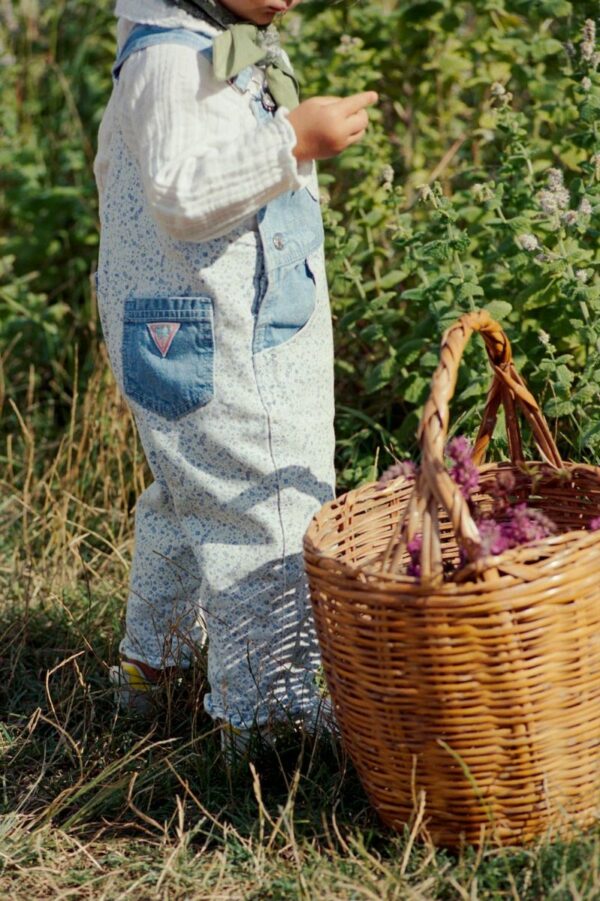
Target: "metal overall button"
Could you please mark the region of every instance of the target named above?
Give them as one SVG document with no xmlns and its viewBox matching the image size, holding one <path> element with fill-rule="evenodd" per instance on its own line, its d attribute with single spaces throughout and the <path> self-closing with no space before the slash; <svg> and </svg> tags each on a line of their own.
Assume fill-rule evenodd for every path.
<svg viewBox="0 0 600 901">
<path fill-rule="evenodd" d="M 260 98 L 263 107 L 266 111 L 271 113 L 275 111 L 277 107 L 277 105 L 271 94 L 263 88 L 261 91 Z"/>
<path fill-rule="evenodd" d="M 281 251 L 285 246 L 285 240 L 284 236 L 281 232 L 277 232 L 273 237 L 273 243 L 276 249 Z"/>
</svg>

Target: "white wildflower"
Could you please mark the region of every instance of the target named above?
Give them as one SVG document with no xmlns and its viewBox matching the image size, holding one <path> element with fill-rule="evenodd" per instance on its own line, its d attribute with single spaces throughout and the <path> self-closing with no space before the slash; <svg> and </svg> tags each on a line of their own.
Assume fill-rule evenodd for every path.
<svg viewBox="0 0 600 901">
<path fill-rule="evenodd" d="M 583 60 L 591 63 L 592 58 L 594 54 L 595 45 L 588 42 L 584 42 L 580 45 L 580 49 L 581 55 Z"/>
<path fill-rule="evenodd" d="M 554 192 L 556 197 L 559 208 L 564 209 L 568 208 L 570 202 L 570 198 L 569 191 L 565 187 L 561 187 Z"/>
<path fill-rule="evenodd" d="M 591 62 L 596 48 L 596 27 L 595 22 L 591 19 L 587 19 L 584 25 L 583 32 L 583 39 L 580 45 L 580 53 L 583 60 L 587 62 Z"/>
<path fill-rule="evenodd" d="M 419 195 L 419 199 L 424 202 L 431 200 L 435 201 L 435 195 L 431 188 L 428 184 L 423 184 L 416 187 L 416 189 Z"/>
<path fill-rule="evenodd" d="M 493 183 L 475 183 L 472 188 L 474 199 L 480 202 L 487 202 L 494 198 L 494 187 Z"/>
<path fill-rule="evenodd" d="M 594 20 L 590 19 L 586 19 L 583 28 L 582 36 L 584 41 L 595 44 L 596 40 L 596 24 Z"/>
<path fill-rule="evenodd" d="M 387 163 L 382 169 L 380 174 L 382 185 L 391 187 L 393 185 L 395 173 L 393 167 Z"/>
<path fill-rule="evenodd" d="M 590 91 L 592 87 L 592 82 L 590 78 L 586 76 L 582 79 L 581 86 L 582 88 L 586 93 Z"/>
<path fill-rule="evenodd" d="M 550 343 L 550 335 L 543 330 L 539 330 L 538 335 L 539 340 L 544 346 L 548 346 Z"/>
<path fill-rule="evenodd" d="M 491 86 L 491 95 L 494 97 L 504 97 L 507 93 L 505 88 L 502 84 L 498 82 L 494 82 Z"/>
<path fill-rule="evenodd" d="M 538 199 L 544 212 L 551 215 L 559 210 L 563 210 L 569 208 L 570 198 L 569 191 L 565 188 L 563 174 L 560 169 L 552 167 L 548 169 L 546 174 L 548 189 L 539 192 Z"/>
<path fill-rule="evenodd" d="M 543 211 L 548 215 L 552 215 L 558 211 L 568 209 L 570 201 L 570 195 L 563 182 L 563 175 L 560 169 L 550 168 L 547 172 L 547 179 L 548 189 L 540 191 L 538 195 L 538 200 Z"/>
<path fill-rule="evenodd" d="M 563 186 L 564 182 L 563 174 L 561 170 L 553 167 L 547 170 L 546 174 L 548 187 L 551 191 L 555 191 L 559 188 Z"/>
<path fill-rule="evenodd" d="M 355 48 L 362 45 L 362 42 L 360 38 L 351 36 L 347 34 L 343 34 L 340 39 L 340 42 L 337 49 L 339 53 L 343 54 L 350 53 Z"/>
<path fill-rule="evenodd" d="M 591 270 L 585 269 L 577 269 L 575 272 L 575 276 L 578 281 L 583 284 L 586 284 L 589 280 L 591 274 Z"/>
<path fill-rule="evenodd" d="M 525 233 L 518 236 L 516 240 L 521 249 L 528 252 L 532 252 L 539 249 L 540 245 L 536 236 L 529 233 Z"/>
<path fill-rule="evenodd" d="M 587 197 L 583 197 L 580 202 L 579 206 L 578 211 L 582 216 L 591 216 L 593 211 L 592 205 Z"/>
<path fill-rule="evenodd" d="M 578 220 L 577 211 L 569 210 L 562 214 L 561 220 L 565 226 L 570 226 L 576 224 Z"/>
<path fill-rule="evenodd" d="M 558 205 L 556 196 L 554 192 L 547 190 L 542 190 L 537 194 L 538 201 L 543 211 L 546 215 L 550 216 L 558 211 Z"/>
</svg>

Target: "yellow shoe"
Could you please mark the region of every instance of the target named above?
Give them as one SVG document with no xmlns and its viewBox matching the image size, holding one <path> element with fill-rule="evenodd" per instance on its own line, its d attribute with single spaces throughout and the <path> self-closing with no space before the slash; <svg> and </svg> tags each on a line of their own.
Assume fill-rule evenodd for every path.
<svg viewBox="0 0 600 901">
<path fill-rule="evenodd" d="M 154 700 L 158 685 L 149 680 L 138 665 L 129 661 L 122 661 L 119 665 L 111 666 L 109 670 L 109 680 L 114 689 L 115 701 L 121 709 L 143 716 L 148 716 L 156 710 Z"/>
<path fill-rule="evenodd" d="M 227 721 L 222 720 L 220 724 L 220 732 L 221 750 L 228 766 L 238 761 L 251 759 L 256 751 L 265 746 L 275 749 L 276 741 L 275 736 L 268 724 L 251 728 L 237 728 Z"/>
<path fill-rule="evenodd" d="M 250 729 L 240 728 L 235 727 L 226 721 L 222 721 L 220 735 L 221 750 L 223 753 L 227 762 L 232 763 L 237 759 L 243 758 L 247 757 L 250 748 L 252 733 Z"/>
</svg>

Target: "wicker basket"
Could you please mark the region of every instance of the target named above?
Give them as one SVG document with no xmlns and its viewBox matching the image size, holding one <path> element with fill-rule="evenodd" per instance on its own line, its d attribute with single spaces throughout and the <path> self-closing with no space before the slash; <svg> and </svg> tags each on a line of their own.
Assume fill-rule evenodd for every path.
<svg viewBox="0 0 600 901">
<path fill-rule="evenodd" d="M 374 483 L 350 492 L 322 508 L 305 536 L 305 557 L 325 671 L 346 748 L 382 821 L 395 828 L 421 825 L 435 842 L 451 847 L 488 838 L 504 843 L 525 842 L 545 832 L 564 834 L 597 820 L 600 800 L 600 532 L 585 530 L 591 518 L 600 513 L 600 468 L 562 463 L 538 406 L 514 368 L 507 336 L 484 310 L 463 316 L 444 336 L 440 359 L 419 432 L 423 462 L 418 483 L 401 478 L 382 488 Z M 473 330 L 482 333 L 494 375 L 474 453 L 481 473 L 479 503 L 493 510 L 492 485 L 500 468 L 509 469 L 516 478 L 515 495 L 548 513 L 559 529 L 553 537 L 476 562 L 479 534 L 468 507 L 443 463 L 449 409 L 462 351 Z M 480 465 L 501 403 L 504 407 L 512 463 Z M 418 530 L 423 536 L 420 581 L 404 574 L 407 540 Z M 524 464 L 516 409 L 529 424 L 543 461 Z M 443 561 L 458 561 L 459 545 L 473 561 L 449 582 L 442 575 Z"/>
</svg>

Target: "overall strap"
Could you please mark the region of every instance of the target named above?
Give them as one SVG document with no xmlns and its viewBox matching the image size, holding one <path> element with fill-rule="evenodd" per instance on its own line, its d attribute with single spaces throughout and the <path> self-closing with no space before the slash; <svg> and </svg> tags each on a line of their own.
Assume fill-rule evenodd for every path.
<svg viewBox="0 0 600 901">
<path fill-rule="evenodd" d="M 192 47 L 212 62 L 212 48 L 213 36 L 202 32 L 193 31 L 183 28 L 172 28 L 143 24 L 137 24 L 131 30 L 119 53 L 112 69 L 114 83 L 118 80 L 121 68 L 129 56 L 146 48 L 161 43 L 173 43 Z"/>
</svg>

